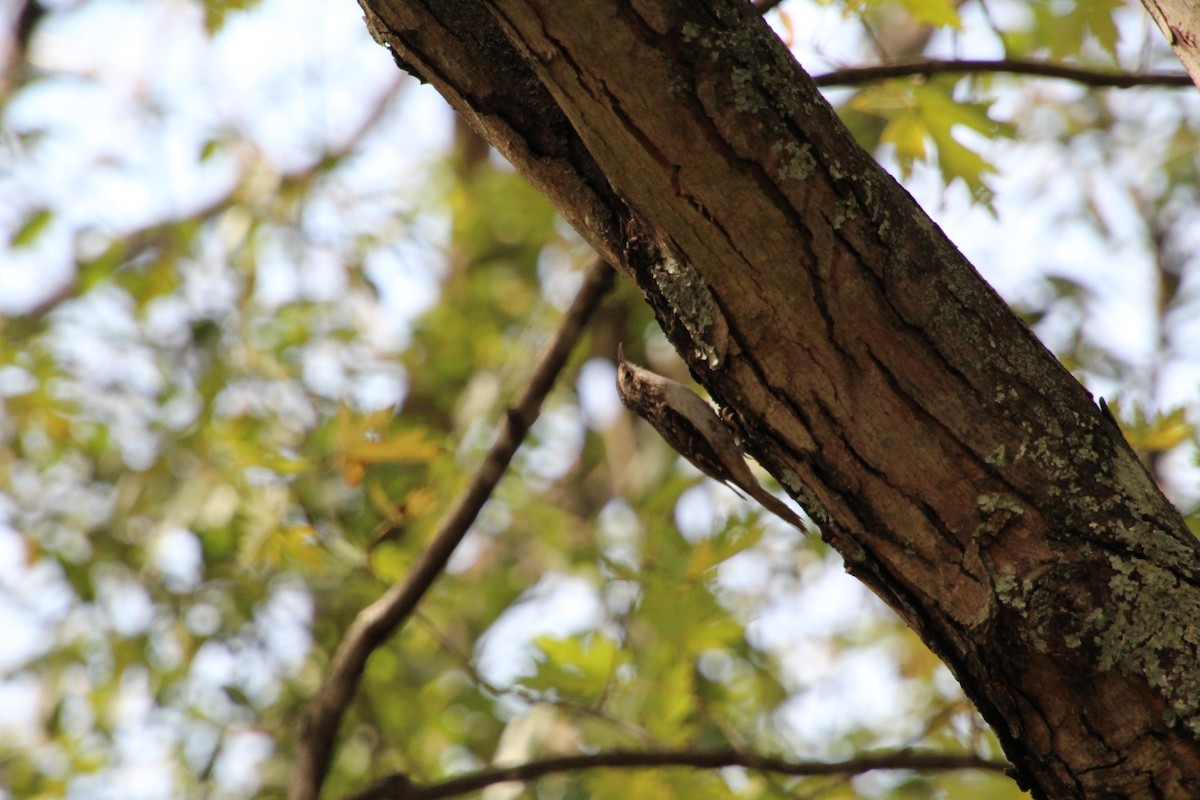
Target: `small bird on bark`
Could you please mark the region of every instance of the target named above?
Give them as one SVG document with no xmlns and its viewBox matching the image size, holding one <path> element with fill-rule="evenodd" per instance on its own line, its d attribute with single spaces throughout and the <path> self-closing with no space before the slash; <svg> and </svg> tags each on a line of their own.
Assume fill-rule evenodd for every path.
<svg viewBox="0 0 1200 800">
<path fill-rule="evenodd" d="M 781 500 L 764 489 L 754 477 L 731 431 L 707 402 L 683 385 L 626 361 L 619 345 L 618 349 L 617 386 L 619 395 L 626 406 L 647 421 L 674 449 L 705 474 L 754 499 L 784 521 L 804 532 L 806 528 L 801 518 Z"/>
</svg>

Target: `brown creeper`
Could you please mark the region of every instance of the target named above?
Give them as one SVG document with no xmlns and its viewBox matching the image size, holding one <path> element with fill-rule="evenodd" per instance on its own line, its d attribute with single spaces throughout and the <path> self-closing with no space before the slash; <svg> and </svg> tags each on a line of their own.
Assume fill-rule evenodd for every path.
<svg viewBox="0 0 1200 800">
<path fill-rule="evenodd" d="M 803 531 L 807 529 L 797 514 L 778 498 L 766 491 L 753 476 L 731 432 L 708 403 L 682 384 L 626 362 L 618 347 L 617 388 L 623 404 L 649 422 L 671 446 L 705 474 L 754 499 L 784 521 Z"/>
</svg>

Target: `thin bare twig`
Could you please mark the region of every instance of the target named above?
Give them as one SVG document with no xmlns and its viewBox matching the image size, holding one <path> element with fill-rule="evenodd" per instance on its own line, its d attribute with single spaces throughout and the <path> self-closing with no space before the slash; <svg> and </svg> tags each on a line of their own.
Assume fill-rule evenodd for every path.
<svg viewBox="0 0 1200 800">
<path fill-rule="evenodd" d="M 923 60 L 880 65 L 845 68 L 814 76 L 817 86 L 854 86 L 891 78 L 914 77 L 927 77 L 939 74 L 1007 73 L 1069 80 L 1095 88 L 1129 88 L 1143 86 L 1196 88 L 1190 77 L 1186 73 L 1165 72 L 1133 73 L 1097 70 L 1036 60 L 1012 59 L 994 60 Z"/>
<path fill-rule="evenodd" d="M 879 769 L 933 771 L 973 769 L 1003 773 L 1011 767 L 1007 762 L 987 759 L 976 755 L 961 755 L 909 750 L 867 755 L 838 762 L 795 762 L 732 750 L 715 751 L 620 751 L 549 758 L 516 766 L 487 769 L 457 777 L 440 783 L 423 785 L 415 784 L 402 774 L 389 775 L 347 800 L 439 800 L 469 793 L 497 783 L 532 780 L 552 774 L 598 768 L 642 768 L 685 767 L 708 769 L 738 766 L 753 770 L 795 776 L 855 775 Z"/>
<path fill-rule="evenodd" d="M 470 483 L 446 517 L 430 546 L 423 552 L 404 581 L 393 585 L 376 601 L 361 611 L 347 629 L 333 656 L 324 680 L 303 716 L 288 797 L 292 800 L 311 800 L 317 796 L 326 775 L 342 717 L 356 689 L 369 655 L 400 628 L 444 569 L 451 556 L 491 494 L 539 412 L 542 403 L 580 337 L 587 319 L 613 283 L 613 269 L 599 259 L 587 272 L 579 292 L 516 405 L 510 409 L 500 427 L 497 438 Z"/>
</svg>

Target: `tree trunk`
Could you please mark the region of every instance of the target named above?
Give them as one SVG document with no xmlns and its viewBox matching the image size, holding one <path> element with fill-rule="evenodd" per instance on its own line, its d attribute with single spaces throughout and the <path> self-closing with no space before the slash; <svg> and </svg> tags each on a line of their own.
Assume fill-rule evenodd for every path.
<svg viewBox="0 0 1200 800">
<path fill-rule="evenodd" d="M 1191 0 L 1143 0 L 1143 5 L 1154 20 L 1179 58 L 1194 83 L 1200 86 L 1200 14 L 1195 3 Z"/>
<path fill-rule="evenodd" d="M 851 571 L 889 603 L 947 663 L 997 733 L 1023 784 L 1043 798 L 1200 798 L 1200 562 L 1197 543 L 1123 440 L 1115 423 L 1020 322 L 902 188 L 856 145 L 811 81 L 748 3 L 731 0 L 494 0 L 361 0 L 372 31 L 406 69 L 429 81 L 563 211 L 584 236 L 642 289 L 671 340 L 710 393 L 741 424 L 748 450 L 809 510 Z"/>
</svg>

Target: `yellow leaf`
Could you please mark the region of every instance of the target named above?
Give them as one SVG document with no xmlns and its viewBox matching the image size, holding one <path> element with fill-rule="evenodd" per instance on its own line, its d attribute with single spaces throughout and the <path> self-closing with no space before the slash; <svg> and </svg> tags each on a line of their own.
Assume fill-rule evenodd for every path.
<svg viewBox="0 0 1200 800">
<path fill-rule="evenodd" d="M 391 543 L 384 543 L 372 551 L 370 557 L 371 570 L 377 579 L 386 583 L 395 583 L 404 577 L 408 572 L 410 559 L 401 548 Z"/>
<path fill-rule="evenodd" d="M 62 416 L 52 413 L 47 413 L 45 423 L 45 430 L 53 439 L 60 442 L 64 440 L 69 436 L 70 430 L 70 421 Z"/>
<path fill-rule="evenodd" d="M 399 515 L 397 506 L 380 483 L 372 480 L 365 488 L 367 499 L 373 509 L 388 521 L 398 521 Z"/>
<path fill-rule="evenodd" d="M 940 27 L 948 27 L 958 29 L 962 27 L 962 22 L 954 3 L 949 0 L 900 0 L 900 5 L 917 21 Z"/>
<path fill-rule="evenodd" d="M 367 485 L 366 490 L 368 500 L 374 510 L 391 523 L 397 525 L 427 514 L 437 506 L 437 494 L 428 488 L 421 488 L 410 491 L 400 502 L 393 501 L 381 484 L 373 481 Z"/>
<path fill-rule="evenodd" d="M 410 492 L 403 502 L 404 509 L 407 519 L 423 516 L 434 510 L 438 505 L 437 493 L 428 488 L 420 488 Z"/>
<path fill-rule="evenodd" d="M 897 115 L 890 120 L 882 135 L 882 141 L 894 144 L 897 150 L 897 157 L 903 161 L 908 162 L 926 159 L 926 136 L 928 132 L 925 124 L 918 113 L 905 112 Z"/>
<path fill-rule="evenodd" d="M 340 452 L 343 458 L 356 460 L 369 465 L 383 463 L 408 462 L 423 462 L 431 460 L 439 454 L 440 448 L 434 443 L 426 440 L 424 430 L 414 429 L 401 432 L 387 439 L 371 440 L 365 438 L 343 442 Z"/>
<path fill-rule="evenodd" d="M 337 462 L 339 471 L 348 486 L 355 487 L 361 483 L 365 473 L 365 467 L 361 462 L 355 461 L 346 461 L 338 458 Z"/>
<path fill-rule="evenodd" d="M 1148 429 L 1140 430 L 1131 430 L 1126 432 L 1130 445 L 1136 450 L 1156 452 L 1164 452 L 1173 449 L 1193 436 L 1193 427 L 1184 419 L 1170 420 L 1165 418 L 1156 421 L 1154 425 Z"/>
<path fill-rule="evenodd" d="M 395 424 L 395 417 L 389 409 L 363 416 L 356 416 L 344 405 L 338 416 L 335 438 L 336 448 L 335 465 L 348 485 L 356 486 L 360 484 L 368 467 L 383 463 L 426 462 L 440 455 L 440 446 L 428 439 L 425 429 L 415 428 L 400 431 L 389 435 L 389 427 Z"/>
<path fill-rule="evenodd" d="M 756 522 L 745 526 L 739 525 L 731 526 L 715 536 L 701 540 L 693 546 L 691 557 L 685 571 L 686 578 L 693 581 L 702 579 L 705 573 L 712 568 L 753 546 L 761 540 L 763 531 L 762 525 Z"/>
<path fill-rule="evenodd" d="M 1140 452 L 1166 452 L 1194 437 L 1196 433 L 1194 426 L 1188 422 L 1186 409 L 1178 408 L 1151 418 L 1140 408 L 1134 409 L 1132 422 L 1126 422 L 1119 402 L 1115 399 L 1107 403 L 1111 415 L 1117 420 L 1127 441 L 1132 448 Z"/>
<path fill-rule="evenodd" d="M 691 558 L 685 572 L 687 579 L 693 581 L 702 578 L 705 572 L 719 562 L 713 547 L 707 538 L 696 543 L 693 549 Z"/>
<path fill-rule="evenodd" d="M 287 563 L 299 563 L 304 566 L 311 567 L 319 565 L 322 560 L 321 549 L 316 545 L 319 540 L 316 530 L 310 525 L 304 524 L 277 531 L 264 543 L 262 553 L 264 560 L 277 566 Z"/>
</svg>

